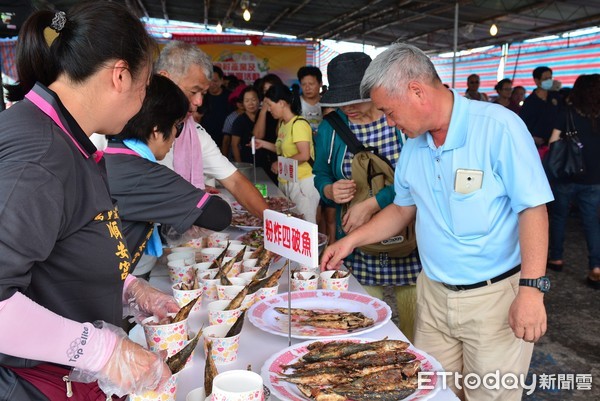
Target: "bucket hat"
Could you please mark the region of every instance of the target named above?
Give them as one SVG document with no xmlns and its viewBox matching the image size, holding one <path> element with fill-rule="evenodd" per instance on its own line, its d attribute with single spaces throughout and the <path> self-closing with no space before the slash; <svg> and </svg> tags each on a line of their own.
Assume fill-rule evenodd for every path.
<svg viewBox="0 0 600 401">
<path fill-rule="evenodd" d="M 360 85 L 364 74 L 372 59 L 367 54 L 360 52 L 349 52 L 340 54 L 331 60 L 327 67 L 327 73 L 329 84 L 328 90 L 322 97 L 320 102 L 321 106 L 330 107 L 339 107 L 369 101 L 369 98 L 363 99 L 360 94 Z"/>
</svg>

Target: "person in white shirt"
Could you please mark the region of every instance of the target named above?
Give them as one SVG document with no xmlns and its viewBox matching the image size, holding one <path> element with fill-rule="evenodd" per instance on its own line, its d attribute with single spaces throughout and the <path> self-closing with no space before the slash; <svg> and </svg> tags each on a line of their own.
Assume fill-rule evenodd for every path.
<svg viewBox="0 0 600 401">
<path fill-rule="evenodd" d="M 262 218 L 263 211 L 269 207 L 258 190 L 221 152 L 205 129 L 189 117 L 185 122 L 182 136 L 177 139 L 173 148 L 161 163 L 166 166 L 173 169 L 196 186 L 204 188 L 204 176 L 216 179 L 225 187 L 244 208 L 254 215 Z M 172 41 L 163 48 L 154 68 L 156 73 L 166 76 L 175 82 L 184 92 L 190 102 L 190 113 L 202 104 L 202 97 L 208 90 L 213 69 L 211 59 L 195 45 L 178 41 Z M 185 137 L 186 130 L 191 129 L 196 132 L 199 143 L 193 138 Z M 201 151 L 201 157 L 197 157 L 195 151 Z M 181 153 L 174 158 L 179 150 Z"/>
</svg>

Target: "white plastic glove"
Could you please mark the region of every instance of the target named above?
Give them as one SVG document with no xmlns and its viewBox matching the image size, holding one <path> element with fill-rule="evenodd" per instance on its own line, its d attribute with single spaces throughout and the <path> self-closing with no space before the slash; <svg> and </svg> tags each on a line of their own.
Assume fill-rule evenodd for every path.
<svg viewBox="0 0 600 401">
<path fill-rule="evenodd" d="M 153 287 L 146 281 L 137 277 L 125 288 L 124 298 L 129 306 L 132 313 L 138 323 L 150 316 L 156 316 L 160 319 L 166 317 L 168 313 L 176 313 L 180 308 L 174 298 L 170 295 L 164 293 Z"/>
<path fill-rule="evenodd" d="M 171 374 L 161 355 L 149 351 L 130 340 L 122 329 L 105 322 L 95 322 L 94 325 L 103 332 L 103 337 L 109 344 L 116 336 L 116 344 L 110 357 L 104 366 L 97 372 L 92 372 L 75 368 L 69 373 L 72 381 L 87 383 L 97 381 L 100 388 L 105 394 L 110 395 L 114 394 L 120 397 L 133 393 L 138 393 L 159 388 L 165 385 Z"/>
</svg>

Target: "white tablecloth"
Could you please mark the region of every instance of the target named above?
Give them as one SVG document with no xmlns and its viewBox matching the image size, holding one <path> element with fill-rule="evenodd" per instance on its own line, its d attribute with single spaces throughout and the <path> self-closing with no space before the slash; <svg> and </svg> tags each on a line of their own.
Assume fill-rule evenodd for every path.
<svg viewBox="0 0 600 401">
<path fill-rule="evenodd" d="M 252 365 L 252 370 L 259 373 L 266 360 L 273 355 L 288 347 L 288 338 L 268 333 L 257 328 L 246 319 L 240 339 L 240 344 L 237 362 L 225 365 L 217 365 L 219 372 L 236 369 L 246 369 L 248 365 Z M 199 346 L 191 362 L 178 376 L 177 401 L 184 401 L 188 392 L 195 388 L 203 386 L 205 361 L 204 353 Z M 355 337 L 374 338 L 380 339 L 385 337 L 407 341 L 406 337 L 393 322 L 390 321 L 378 329 Z M 165 292 L 171 293 L 171 285 L 165 265 L 157 265 L 153 270 L 150 277 L 150 283 Z M 203 326 L 208 326 L 208 318 L 206 308 L 206 302 L 200 311 L 192 313 L 188 321 L 190 330 L 195 332 Z M 283 196 L 275 184 L 266 178 L 266 174 L 260 169 L 256 169 L 259 182 L 268 184 L 268 192 L 270 196 Z M 459 400 L 449 389 L 442 389 L 430 400 L 439 401 Z M 351 276 L 349 291 L 367 294 L 355 278 Z M 280 280 L 280 293 L 288 291 L 287 271 Z M 132 337 L 139 341 L 144 341 L 142 329 L 134 328 Z M 234 239 L 243 234 L 241 230 L 229 228 L 230 239 Z M 271 272 L 282 266 L 285 261 L 281 260 L 271 268 Z M 292 338 L 292 345 L 300 343 L 306 340 Z M 270 401 L 280 401 L 272 393 Z M 222 196 L 233 200 L 229 194 L 225 192 Z"/>
</svg>

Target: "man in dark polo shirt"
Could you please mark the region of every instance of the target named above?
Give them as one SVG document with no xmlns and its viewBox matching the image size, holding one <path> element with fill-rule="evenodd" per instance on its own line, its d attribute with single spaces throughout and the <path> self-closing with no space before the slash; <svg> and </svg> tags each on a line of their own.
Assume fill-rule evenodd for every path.
<svg viewBox="0 0 600 401">
<path fill-rule="evenodd" d="M 220 149 L 222 145 L 223 137 L 222 129 L 226 118 L 233 109 L 228 100 L 229 96 L 231 92 L 223 87 L 223 72 L 221 68 L 217 66 L 213 66 L 213 73 L 208 91 L 203 100 L 204 113 L 200 122 Z"/>
<path fill-rule="evenodd" d="M 561 98 L 558 92 L 552 90 L 554 83 L 552 76 L 552 71 L 549 67 L 541 66 L 534 69 L 533 74 L 533 78 L 537 87 L 525 100 L 519 115 L 524 121 L 534 140 L 538 148 L 547 144 L 555 124 L 561 104 Z"/>
</svg>

